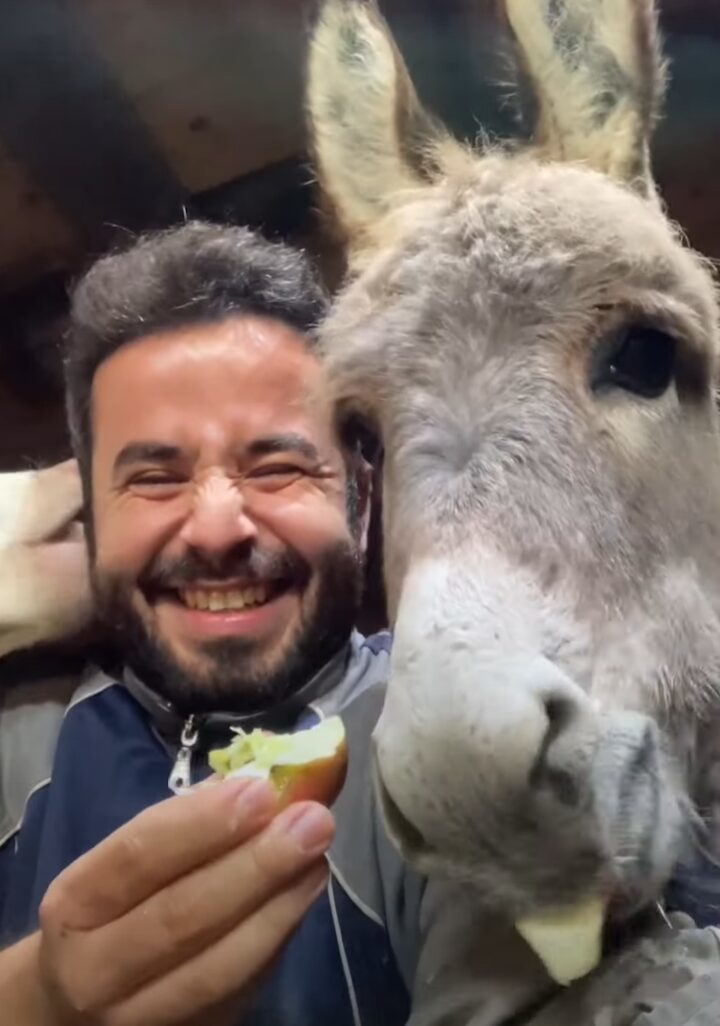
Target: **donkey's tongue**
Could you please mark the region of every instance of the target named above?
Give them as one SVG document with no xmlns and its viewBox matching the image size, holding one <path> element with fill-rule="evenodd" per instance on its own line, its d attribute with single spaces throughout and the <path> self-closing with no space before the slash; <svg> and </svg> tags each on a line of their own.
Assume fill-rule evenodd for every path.
<svg viewBox="0 0 720 1026">
<path fill-rule="evenodd" d="M 517 930 L 542 961 L 551 977 L 560 984 L 565 986 L 591 972 L 600 962 L 602 951 L 602 936 L 605 914 L 605 903 L 601 897 L 592 897 L 570 908 L 520 919 L 516 923 Z"/>
</svg>

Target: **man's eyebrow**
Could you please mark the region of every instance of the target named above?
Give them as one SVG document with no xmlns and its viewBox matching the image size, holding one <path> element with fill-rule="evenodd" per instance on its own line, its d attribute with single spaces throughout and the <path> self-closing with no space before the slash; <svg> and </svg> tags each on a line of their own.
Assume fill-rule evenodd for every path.
<svg viewBox="0 0 720 1026">
<path fill-rule="evenodd" d="M 293 432 L 262 437 L 252 442 L 247 448 L 247 454 L 254 457 L 293 452 L 299 453 L 310 461 L 319 461 L 319 454 L 317 448 L 302 435 Z"/>
<path fill-rule="evenodd" d="M 177 446 L 151 441 L 140 441 L 127 444 L 118 454 L 113 465 L 114 472 L 129 465 L 141 462 L 166 463 L 178 461 L 182 454 L 181 449 Z"/>
</svg>

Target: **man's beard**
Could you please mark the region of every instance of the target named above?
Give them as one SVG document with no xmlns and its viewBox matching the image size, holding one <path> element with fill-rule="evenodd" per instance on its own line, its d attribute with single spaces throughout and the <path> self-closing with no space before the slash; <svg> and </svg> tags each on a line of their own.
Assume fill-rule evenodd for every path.
<svg viewBox="0 0 720 1026">
<path fill-rule="evenodd" d="M 177 660 L 170 647 L 149 627 L 131 603 L 134 586 L 120 575 L 100 576 L 93 567 L 93 585 L 100 619 L 113 630 L 125 661 L 146 685 L 168 700 L 184 715 L 216 711 L 245 712 L 270 708 L 303 686 L 347 643 L 359 612 L 363 580 L 361 554 L 355 545 L 346 540 L 329 549 L 314 569 L 291 548 L 275 554 L 255 549 L 248 552 L 228 553 L 217 559 L 189 552 L 183 559 L 155 563 L 140 582 L 145 595 L 192 586 L 198 581 L 242 578 L 246 583 L 276 581 L 288 583 L 307 599 L 309 586 L 313 590 L 312 605 L 302 606 L 292 637 L 265 661 L 252 638 L 222 638 L 196 644 L 202 660 L 202 670 L 189 671 Z"/>
</svg>

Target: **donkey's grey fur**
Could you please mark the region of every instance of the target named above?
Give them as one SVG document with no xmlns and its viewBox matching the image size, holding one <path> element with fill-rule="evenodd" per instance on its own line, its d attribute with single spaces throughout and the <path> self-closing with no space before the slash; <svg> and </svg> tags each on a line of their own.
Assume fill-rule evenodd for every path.
<svg viewBox="0 0 720 1026">
<path fill-rule="evenodd" d="M 375 422 L 385 444 L 384 533 L 386 579 L 396 639 L 388 698 L 376 735 L 377 774 L 391 832 L 407 858 L 421 869 L 480 884 L 488 903 L 513 916 L 599 889 L 631 908 L 659 892 L 696 822 L 694 773 L 702 758 L 698 742 L 720 706 L 720 433 L 713 393 L 718 345 L 716 298 L 710 272 L 661 211 L 645 160 L 663 73 L 651 0 L 506 0 L 508 18 L 537 92 L 538 144 L 523 151 L 470 152 L 418 114 L 406 72 L 374 5 L 356 0 L 326 0 L 313 43 L 308 98 L 319 179 L 349 237 L 351 277 L 323 331 L 331 389 L 340 416 L 358 410 Z M 657 400 L 590 386 L 591 370 L 613 334 L 636 321 L 674 337 L 678 354 L 674 382 Z M 402 135 L 408 124 L 424 126 L 424 137 Z"/>
</svg>

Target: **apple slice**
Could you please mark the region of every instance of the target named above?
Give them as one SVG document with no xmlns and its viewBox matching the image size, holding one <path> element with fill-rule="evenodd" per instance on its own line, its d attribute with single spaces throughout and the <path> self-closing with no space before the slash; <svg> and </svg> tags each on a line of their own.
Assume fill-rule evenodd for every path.
<svg viewBox="0 0 720 1026">
<path fill-rule="evenodd" d="M 539 957 L 554 980 L 564 986 L 588 974 L 599 964 L 602 953 L 602 935 L 605 912 L 604 902 L 598 895 L 567 909 L 552 911 L 518 920 L 516 924 L 517 930 Z"/>
<path fill-rule="evenodd" d="M 335 716 L 321 722 L 314 727 L 291 734 L 275 734 L 256 729 L 249 733 L 235 730 L 237 736 L 227 748 L 212 750 L 207 758 L 211 767 L 221 778 L 253 777 L 268 780 L 276 790 L 281 807 L 302 800 L 318 801 L 329 806 L 335 801 L 344 783 L 347 767 L 347 747 L 344 726 L 340 717 Z"/>
</svg>

